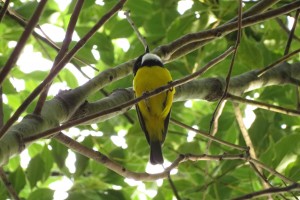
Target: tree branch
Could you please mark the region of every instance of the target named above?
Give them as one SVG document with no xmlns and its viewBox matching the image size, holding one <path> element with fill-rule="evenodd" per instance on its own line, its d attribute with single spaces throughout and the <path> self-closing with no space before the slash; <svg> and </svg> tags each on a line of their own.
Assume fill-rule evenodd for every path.
<svg viewBox="0 0 300 200">
<path fill-rule="evenodd" d="M 194 161 L 192 162 L 201 161 L 212 161 L 235 160 L 240 160 L 249 161 L 254 163 L 265 169 L 281 179 L 290 183 L 295 183 L 284 176 L 272 169 L 268 167 L 256 160 L 251 158 L 244 154 L 233 154 L 211 155 L 205 155 L 207 154 L 197 155 L 187 154 L 183 155 L 179 155 L 177 159 L 173 161 L 171 165 L 164 170 L 163 172 L 154 174 L 142 173 L 135 172 L 127 170 L 126 168 L 111 160 L 106 156 L 100 152 L 87 148 L 74 140 L 61 133 L 54 137 L 61 143 L 65 145 L 69 148 L 78 153 L 94 160 L 102 164 L 109 169 L 124 177 L 136 180 L 149 181 L 165 178 L 167 178 L 171 170 L 177 167 L 180 163 L 188 161 Z"/>
<path fill-rule="evenodd" d="M 168 176 L 168 180 L 174 194 L 177 200 L 181 200 L 181 197 L 179 195 L 175 185 L 172 180 L 171 177 L 170 172 L 169 170 Z"/>
<path fill-rule="evenodd" d="M 181 48 L 184 48 L 185 46 L 195 42 L 201 42 L 203 43 L 209 39 L 213 39 L 218 38 L 238 29 L 238 22 L 234 21 L 236 22 L 231 22 L 220 26 L 216 28 L 208 30 L 195 33 L 191 33 L 181 37 L 178 39 L 166 45 L 161 46 L 157 48 L 154 52 L 160 56 L 165 61 L 170 61 L 178 58 L 178 57 L 184 55 L 180 55 L 172 56 L 177 51 L 181 51 Z M 271 10 L 261 14 L 259 14 L 244 18 L 242 21 L 242 28 L 244 28 L 271 18 L 282 15 L 297 9 L 300 7 L 300 1 L 296 1 L 286 5 L 280 8 Z M 195 49 L 190 49 L 190 51 L 183 51 L 186 53 L 193 51 Z M 199 49 L 199 44 L 195 46 Z"/>
<path fill-rule="evenodd" d="M 198 130 L 189 126 L 186 125 L 176 120 L 171 118 L 170 121 L 175 124 L 179 126 L 188 130 L 190 130 L 195 132 L 203 137 L 204 137 L 211 140 L 212 141 L 214 141 L 225 146 L 231 147 L 231 148 L 240 150 L 241 151 L 247 151 L 248 149 L 247 147 L 243 147 L 238 145 L 232 144 L 225 141 L 219 139 L 210 135 L 210 134 L 203 132 L 205 131 Z"/>
<path fill-rule="evenodd" d="M 4 171 L 2 167 L 0 167 L 0 177 L 6 188 L 8 192 L 12 198 L 12 199 L 16 200 L 20 200 L 16 191 L 13 187 L 11 183 L 7 177 L 7 176 Z"/>
<path fill-rule="evenodd" d="M 4 4 L 0 12 L 0 23 L 2 21 L 7 11 L 10 1 L 11 0 L 6 0 L 4 3 Z"/>
<path fill-rule="evenodd" d="M 280 106 L 271 105 L 266 103 L 259 102 L 254 100 L 251 100 L 236 96 L 229 94 L 228 93 L 227 98 L 230 100 L 237 103 L 243 103 L 249 105 L 255 106 L 259 108 L 275 112 L 292 116 L 300 116 L 300 111 L 286 108 L 284 108 Z"/>
<path fill-rule="evenodd" d="M 3 67 L 0 73 L 0 87 L 8 74 L 14 66 L 22 50 L 25 45 L 27 40 L 31 34 L 32 31 L 38 22 L 39 19 L 47 2 L 47 0 L 41 0 L 38 5 L 34 13 L 28 23 L 17 44 L 7 61 Z M 0 133 L 0 137 L 1 139 L 1 135 Z"/>
<path fill-rule="evenodd" d="M 249 9 L 243 13 L 243 18 L 248 17 L 252 15 L 258 14 L 266 10 L 272 6 L 273 5 L 280 1 L 281 0 L 263 0 L 259 1 L 253 6 Z M 233 18 L 235 19 L 230 20 L 230 22 L 233 21 L 237 20 L 237 18 Z"/>
<path fill-rule="evenodd" d="M 239 105 L 237 103 L 233 103 L 234 110 L 236 118 L 237 121 L 243 136 L 244 140 L 246 144 L 249 148 L 249 150 L 250 156 L 254 158 L 255 159 L 257 159 L 256 153 L 255 153 L 253 144 L 252 143 L 251 139 L 247 130 L 244 124 L 241 111 L 240 110 Z"/>
<path fill-rule="evenodd" d="M 79 15 L 80 12 L 84 2 L 84 0 L 78 0 L 72 13 L 67 29 L 64 40 L 63 41 L 62 46 L 57 55 L 53 63 L 53 65 L 50 71 L 50 75 L 52 73 L 59 62 L 60 62 L 67 52 L 70 44 L 72 40 L 72 36 L 75 29 L 75 28 Z M 48 91 L 52 82 L 52 81 L 46 85 L 41 94 L 39 99 L 38 100 L 37 104 L 33 113 L 39 115 L 41 111 L 48 94 Z"/>
<path fill-rule="evenodd" d="M 266 67 L 262 69 L 257 72 L 257 76 L 261 76 L 269 70 L 281 63 L 288 60 L 291 57 L 299 53 L 300 51 L 300 49 L 298 49 L 290 53 L 285 55 L 270 65 L 269 65 Z"/>
<path fill-rule="evenodd" d="M 187 83 L 196 78 L 210 68 L 224 59 L 230 54 L 231 54 L 233 50 L 234 49 L 230 48 L 229 49 L 219 56 L 211 61 L 198 71 L 190 75 L 178 80 L 172 82 L 166 85 L 144 94 L 140 97 L 134 99 L 114 107 L 82 118 L 67 122 L 66 123 L 62 125 L 45 131 L 37 134 L 36 135 L 32 135 L 25 138 L 24 139 L 25 142 L 31 142 L 38 139 L 46 137 L 48 137 L 67 128 L 73 127 L 74 126 L 94 119 L 105 115 L 120 111 L 127 108 L 132 106 L 142 100 L 158 94 L 167 90 L 170 88 L 179 86 L 180 85 Z"/>
<path fill-rule="evenodd" d="M 269 167 L 265 165 L 261 162 L 257 160 L 250 157 L 249 157 L 248 161 L 261 168 L 267 171 L 271 174 L 276 176 L 284 181 L 288 183 L 293 184 L 296 182 L 288 178 L 276 171 L 276 170 Z"/>
<path fill-rule="evenodd" d="M 41 34 L 34 30 L 33 30 L 32 34 L 37 41 L 41 40 L 43 42 L 58 52 L 60 49 L 60 47 L 46 35 L 39 25 L 37 25 L 36 28 L 40 30 L 40 32 L 45 36 L 39 35 Z M 27 21 L 23 19 L 20 15 L 13 10 L 8 8 L 7 16 L 8 16 L 13 20 L 17 22 L 20 26 L 25 27 L 28 23 Z M 89 66 L 93 68 L 92 66 L 86 63 L 75 55 L 74 55 L 71 60 L 72 61 L 76 60 L 77 61 L 85 65 Z M 76 65 L 74 62 L 72 63 L 75 65 Z"/>
<path fill-rule="evenodd" d="M 249 148 L 250 157 L 257 159 L 257 156 L 255 152 L 254 146 L 247 130 L 243 121 L 243 119 L 241 111 L 239 107 L 239 104 L 235 103 L 233 103 L 234 111 L 236 118 L 237 121 L 240 128 L 240 130 L 243 136 L 244 140 L 246 144 Z M 271 185 L 263 175 L 263 171 L 262 168 L 258 167 L 257 167 L 252 163 L 250 163 L 251 166 L 257 173 L 261 178 L 264 188 L 269 188 Z"/>
<path fill-rule="evenodd" d="M 228 72 L 226 78 L 225 82 L 226 80 L 225 88 L 221 97 L 213 113 L 212 118 L 210 124 L 209 133 L 211 133 L 212 126 L 217 127 L 216 124 L 218 123 L 218 119 L 215 123 L 215 116 L 217 112 L 221 112 L 219 114 L 219 118 L 225 105 L 225 103 L 222 105 L 222 103 L 225 98 L 228 91 L 231 75 L 238 48 L 240 43 L 241 35 L 241 30 L 242 22 L 241 24 L 242 18 L 242 1 L 240 0 L 238 0 L 239 4 L 238 8 L 238 22 L 237 27 L 238 25 L 237 38 L 235 44 L 233 53 L 230 64 Z M 221 109 L 219 109 L 220 104 L 224 107 Z M 209 141 L 207 148 L 208 146 L 207 150 L 208 150 L 210 143 Z M 215 130 L 217 130 L 216 128 Z"/>
<path fill-rule="evenodd" d="M 292 191 L 300 191 L 300 185 L 299 183 L 295 183 L 291 185 L 286 187 L 275 187 L 263 190 L 256 192 L 251 193 L 240 197 L 235 198 L 232 200 L 242 200 L 251 199 L 255 198 L 262 197 L 272 194 L 280 194 Z"/>
<path fill-rule="evenodd" d="M 289 52 L 292 41 L 296 27 L 298 19 L 300 13 L 300 9 L 299 9 L 297 10 L 296 11 L 296 15 L 295 13 L 294 21 L 291 31 L 290 31 L 288 39 L 284 53 L 284 55 L 287 55 Z"/>
<path fill-rule="evenodd" d="M 108 70 L 104 71 L 97 76 L 93 79 L 82 86 L 82 88 L 85 88 L 85 90 L 81 90 L 81 88 L 77 89 L 74 90 L 74 93 L 79 92 L 84 92 L 81 96 L 85 97 L 94 92 L 100 89 L 109 83 L 120 79 L 128 75 L 131 71 L 134 60 L 131 60 L 116 67 Z M 288 8 L 292 10 L 296 8 L 289 6 L 283 7 L 279 10 L 281 11 L 288 12 Z M 77 108 L 77 104 L 70 106 L 71 107 L 76 109 Z M 295 6 L 295 3 L 291 5 Z M 270 17 L 270 15 L 266 16 Z M 271 15 L 273 18 L 274 16 Z"/>
<path fill-rule="evenodd" d="M 120 0 L 117 4 L 98 21 L 85 36 L 81 39 L 76 44 L 63 58 L 53 69 L 52 73 L 47 76 L 41 84 L 33 90 L 31 94 L 24 100 L 22 104 L 15 112 L 7 122 L 2 128 L 0 131 L 0 139 L 13 124 L 29 105 L 42 91 L 47 84 L 51 82 L 65 65 L 79 50 L 93 35 L 97 30 L 119 10 L 121 9 L 126 1 L 127 0 Z M 76 108 L 84 101 L 86 96 L 83 96 L 77 103 L 78 105 L 73 107 Z"/>
<path fill-rule="evenodd" d="M 278 18 L 275 18 L 276 21 L 283 30 L 289 35 L 290 35 L 290 31 L 286 26 L 281 19 L 277 17 Z M 300 38 L 295 35 L 294 34 L 293 39 L 294 39 L 298 41 L 299 42 L 300 42 Z"/>
</svg>

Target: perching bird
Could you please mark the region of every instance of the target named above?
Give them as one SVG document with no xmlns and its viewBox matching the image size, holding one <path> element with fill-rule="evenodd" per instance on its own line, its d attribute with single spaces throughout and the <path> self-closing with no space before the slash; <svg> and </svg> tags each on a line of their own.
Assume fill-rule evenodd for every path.
<svg viewBox="0 0 300 200">
<path fill-rule="evenodd" d="M 168 127 L 171 108 L 175 91 L 175 88 L 170 88 L 170 89 L 159 94 L 146 99 L 141 101 L 136 104 L 136 108 L 139 120 L 141 127 L 145 134 L 147 141 L 150 146 L 150 161 L 152 165 L 158 164 L 162 164 L 164 161 L 161 147 L 165 139 L 167 133 Z M 139 57 L 136 61 L 133 68 L 134 78 L 133 83 L 133 87 L 136 97 L 140 97 L 144 94 L 162 86 L 166 85 L 172 81 L 172 78 L 169 71 L 165 68 L 161 60 L 157 55 L 149 53 L 148 48 L 145 54 Z"/>
</svg>

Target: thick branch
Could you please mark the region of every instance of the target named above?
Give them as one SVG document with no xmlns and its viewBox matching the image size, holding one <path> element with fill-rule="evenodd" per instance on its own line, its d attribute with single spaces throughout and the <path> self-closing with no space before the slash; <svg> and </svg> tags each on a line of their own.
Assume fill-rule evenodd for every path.
<svg viewBox="0 0 300 200">
<path fill-rule="evenodd" d="M 300 63 L 291 64 L 283 63 L 272 69 L 260 77 L 256 77 L 257 69 L 231 78 L 229 89 L 228 91 L 231 95 L 226 96 L 233 101 L 242 102 L 235 99 L 232 95 L 240 95 L 246 92 L 269 86 L 286 84 L 290 84 L 290 78 L 300 79 Z M 222 95 L 223 90 L 225 86 L 225 82 L 223 78 L 205 78 L 203 79 L 198 79 L 177 87 L 174 99 L 175 102 L 193 99 L 201 99 L 209 101 L 217 101 Z M 78 119 L 104 110 L 121 104 L 134 98 L 133 89 L 129 88 L 125 91 L 119 90 L 113 93 L 104 99 L 91 103 L 86 102 L 83 106 L 78 109 L 71 119 Z M 254 104 L 264 109 L 267 109 L 284 114 L 299 116 L 300 112 L 292 109 L 286 109 L 283 111 L 277 106 L 271 108 L 267 105 L 260 105 L 242 98 L 246 102 L 244 103 Z M 118 110 L 118 113 L 102 116 L 92 121 L 90 121 L 86 124 L 100 122 L 127 111 L 124 107 L 122 110 Z"/>
<path fill-rule="evenodd" d="M 64 124 L 60 126 L 52 128 L 38 134 L 29 136 L 25 138 L 26 142 L 31 142 L 37 139 L 54 135 L 54 134 L 63 130 L 74 126 L 91 120 L 102 116 L 116 112 L 118 112 L 124 108 L 128 108 L 132 106 L 142 100 L 158 94 L 162 92 L 166 91 L 170 89 L 189 82 L 205 72 L 205 71 L 209 69 L 216 64 L 223 60 L 229 55 L 233 52 L 234 48 L 230 48 L 222 54 L 217 57 L 209 62 L 202 68 L 196 72 L 183 78 L 174 81 L 168 84 L 158 88 L 152 91 L 150 91 L 137 98 L 131 100 L 122 104 L 116 106 L 91 115 L 86 116 L 86 117 L 67 122 Z"/>
<path fill-rule="evenodd" d="M 225 24 L 213 29 L 208 30 L 195 33 L 191 33 L 183 36 L 169 44 L 158 47 L 154 52 L 161 56 L 163 60 L 168 61 L 178 58 L 171 55 L 177 51 L 181 51 L 180 49 L 185 47 L 187 45 L 197 42 L 201 44 L 202 42 L 206 43 L 208 39 L 220 38 L 220 37 L 225 35 L 231 32 L 238 30 L 238 23 L 239 22 L 235 21 L 230 23 Z M 259 14 L 244 18 L 242 21 L 242 28 L 244 28 L 261 22 L 290 12 L 299 8 L 300 6 L 300 1 L 295 1 L 295 2 L 288 4 L 277 9 L 271 10 L 261 14 Z M 199 44 L 195 46 L 199 49 Z M 188 53 L 188 51 L 184 51 L 184 53 Z M 195 49 L 190 49 L 191 51 Z M 181 55 L 176 55 L 179 56 Z"/>
</svg>

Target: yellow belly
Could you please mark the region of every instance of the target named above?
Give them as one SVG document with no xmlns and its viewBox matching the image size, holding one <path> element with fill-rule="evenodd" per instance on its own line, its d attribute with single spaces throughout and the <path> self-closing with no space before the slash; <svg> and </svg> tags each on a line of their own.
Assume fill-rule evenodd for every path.
<svg viewBox="0 0 300 200">
<path fill-rule="evenodd" d="M 174 93 L 175 93 L 175 88 L 168 90 L 159 94 L 139 102 L 138 106 L 144 121 L 145 121 L 145 125 L 151 139 L 152 138 L 159 139 L 159 141 L 162 141 L 162 132 L 164 132 L 164 121 L 169 113 L 172 105 Z M 145 92 L 149 92 L 169 83 L 172 79 L 172 78 L 168 70 L 165 68 L 157 66 L 150 67 L 143 67 L 138 70 L 133 81 L 133 86 L 135 93 L 136 97 L 142 96 Z"/>
</svg>

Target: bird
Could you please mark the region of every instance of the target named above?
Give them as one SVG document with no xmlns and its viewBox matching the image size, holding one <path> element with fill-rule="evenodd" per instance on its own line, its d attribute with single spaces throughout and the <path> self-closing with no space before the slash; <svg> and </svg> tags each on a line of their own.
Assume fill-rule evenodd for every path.
<svg viewBox="0 0 300 200">
<path fill-rule="evenodd" d="M 136 105 L 136 109 L 141 128 L 145 134 L 147 141 L 150 146 L 150 163 L 153 165 L 159 164 L 163 164 L 164 160 L 162 153 L 162 144 L 164 143 L 168 129 L 169 121 L 173 99 L 175 92 L 175 88 L 170 88 L 163 92 L 140 101 Z M 164 67 L 164 65 L 160 57 L 155 54 L 150 53 L 148 47 L 145 53 L 138 57 L 133 67 L 133 72 L 134 76 L 133 83 L 133 88 L 136 98 L 140 97 L 144 94 L 148 92 L 152 91 L 160 87 L 168 84 L 172 81 L 172 77 L 168 69 Z"/>
</svg>

